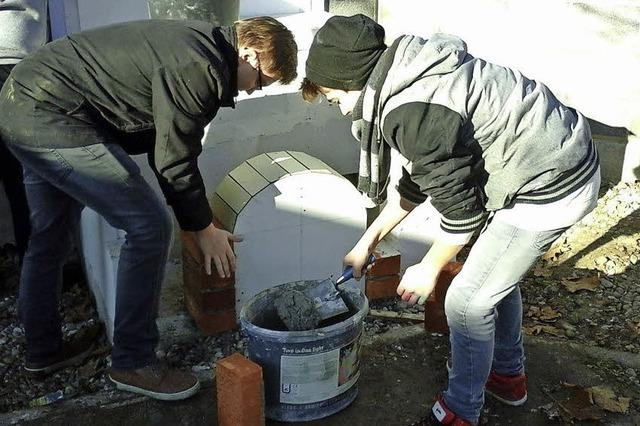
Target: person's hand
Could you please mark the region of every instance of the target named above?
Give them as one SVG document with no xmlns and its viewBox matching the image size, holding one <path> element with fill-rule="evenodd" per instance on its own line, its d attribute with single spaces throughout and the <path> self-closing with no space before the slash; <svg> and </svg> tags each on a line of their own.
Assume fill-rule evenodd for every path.
<svg viewBox="0 0 640 426">
<path fill-rule="evenodd" d="M 230 245 L 230 241 L 237 242 L 243 241 L 241 237 L 232 234 L 225 230 L 217 228 L 212 224 L 201 230 L 195 232 L 197 240 L 203 255 L 204 265 L 207 275 L 211 275 L 211 263 L 213 262 L 220 277 L 225 278 L 230 277 L 232 272 L 236 270 L 236 260 L 235 255 Z"/>
<path fill-rule="evenodd" d="M 343 264 L 344 267 L 352 266 L 353 270 L 353 277 L 358 281 L 361 277 L 366 264 L 369 257 L 369 252 L 368 248 L 362 248 L 357 245 L 344 257 Z M 367 266 L 366 270 L 370 270 L 372 266 L 371 264 Z"/>
<path fill-rule="evenodd" d="M 417 304 L 424 304 L 435 287 L 438 275 L 440 271 L 425 263 L 419 263 L 407 268 L 397 288 L 397 294 L 411 305 Z"/>
</svg>

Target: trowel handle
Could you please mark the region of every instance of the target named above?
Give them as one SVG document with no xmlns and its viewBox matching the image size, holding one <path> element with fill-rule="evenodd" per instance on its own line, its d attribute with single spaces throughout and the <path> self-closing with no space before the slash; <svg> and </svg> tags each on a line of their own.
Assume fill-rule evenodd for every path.
<svg viewBox="0 0 640 426">
<path fill-rule="evenodd" d="M 336 285 L 339 285 L 353 278 L 353 268 L 354 267 L 350 266 L 344 270 L 342 274 L 336 281 Z M 365 262 L 364 268 L 365 268 L 375 262 L 376 258 L 372 253 L 368 258 L 366 264 Z"/>
</svg>

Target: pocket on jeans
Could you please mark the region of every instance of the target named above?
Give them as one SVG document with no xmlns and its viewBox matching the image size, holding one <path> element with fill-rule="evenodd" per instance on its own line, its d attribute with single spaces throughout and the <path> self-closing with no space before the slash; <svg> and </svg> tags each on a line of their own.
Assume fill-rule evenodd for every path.
<svg viewBox="0 0 640 426">
<path fill-rule="evenodd" d="M 120 146 L 113 144 L 96 144 L 82 147 L 85 152 L 90 155 L 92 159 L 101 161 L 107 163 L 111 163 L 111 172 L 119 176 L 123 183 L 129 184 L 130 180 L 141 174 L 139 166 L 135 162 Z"/>
</svg>

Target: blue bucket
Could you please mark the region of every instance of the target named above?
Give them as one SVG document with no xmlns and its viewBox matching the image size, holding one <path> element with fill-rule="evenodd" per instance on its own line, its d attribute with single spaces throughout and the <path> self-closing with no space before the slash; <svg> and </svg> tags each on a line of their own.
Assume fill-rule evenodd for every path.
<svg viewBox="0 0 640 426">
<path fill-rule="evenodd" d="M 357 397 L 358 390 L 360 342 L 363 326 L 363 320 L 369 309 L 368 298 L 354 285 L 343 285 L 342 295 L 350 311 L 335 319 L 330 323 L 321 323 L 317 329 L 306 331 L 288 331 L 277 315 L 274 301 L 283 291 L 302 290 L 314 281 L 296 281 L 271 288 L 258 293 L 243 306 L 240 315 L 241 325 L 248 338 L 248 357 L 262 367 L 265 393 L 265 417 L 275 420 L 286 422 L 308 421 L 327 417 L 345 408 Z"/>
</svg>

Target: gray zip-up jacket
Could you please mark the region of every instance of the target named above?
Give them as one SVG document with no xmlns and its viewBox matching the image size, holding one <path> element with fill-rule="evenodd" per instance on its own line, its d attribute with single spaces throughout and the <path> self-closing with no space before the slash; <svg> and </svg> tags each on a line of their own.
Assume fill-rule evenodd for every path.
<svg viewBox="0 0 640 426">
<path fill-rule="evenodd" d="M 30 53 L 36 50 L 47 42 L 48 38 L 47 8 L 48 4 L 47 0 L 0 0 L 0 65 L 14 64 L 18 62 Z"/>
<path fill-rule="evenodd" d="M 579 112 L 560 103 L 545 85 L 527 78 L 517 71 L 490 63 L 467 54 L 465 42 L 452 35 L 436 34 L 428 40 L 414 36 L 403 36 L 381 90 L 381 131 L 386 141 L 410 161 L 398 185 L 401 196 L 415 203 L 421 203 L 430 195 L 434 206 L 443 216 L 440 228 L 449 233 L 470 233 L 481 225 L 488 212 L 504 208 L 513 203 L 544 203 L 558 200 L 586 182 L 598 168 L 597 155 L 586 119 Z"/>
</svg>

